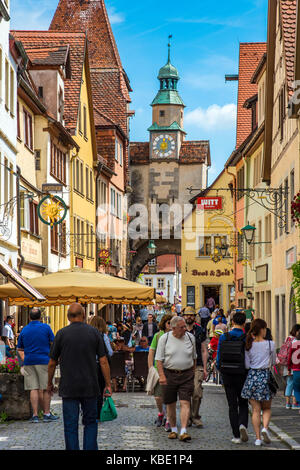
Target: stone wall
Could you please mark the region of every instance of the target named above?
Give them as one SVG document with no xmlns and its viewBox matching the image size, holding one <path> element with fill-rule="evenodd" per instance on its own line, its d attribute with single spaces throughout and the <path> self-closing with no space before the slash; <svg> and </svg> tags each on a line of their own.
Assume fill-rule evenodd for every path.
<svg viewBox="0 0 300 470">
<path fill-rule="evenodd" d="M 0 373 L 0 393 L 2 396 L 0 403 L 0 413 L 5 413 L 9 420 L 25 420 L 29 419 L 31 415 L 30 396 L 30 391 L 24 391 L 24 378 L 21 374 L 16 374 Z"/>
</svg>

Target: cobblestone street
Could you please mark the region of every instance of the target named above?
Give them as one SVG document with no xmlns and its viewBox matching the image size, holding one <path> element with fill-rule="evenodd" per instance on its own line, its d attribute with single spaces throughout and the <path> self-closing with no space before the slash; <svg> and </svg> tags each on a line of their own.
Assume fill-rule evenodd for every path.
<svg viewBox="0 0 300 470">
<path fill-rule="evenodd" d="M 231 443 L 232 436 L 228 416 L 228 408 L 224 392 L 221 386 L 206 385 L 201 410 L 204 425 L 203 429 L 188 428 L 192 438 L 191 442 L 183 443 L 178 440 L 168 440 L 168 434 L 161 428 L 157 429 L 154 425 L 156 410 L 153 397 L 149 397 L 144 393 L 120 393 L 112 395 L 117 406 L 118 417 L 115 421 L 100 424 L 98 438 L 99 450 L 214 450 L 257 450 L 254 444 L 254 435 L 251 423 L 251 419 L 249 416 L 249 440 L 247 444 L 235 445 Z M 64 450 L 63 424 L 60 397 L 54 396 L 52 403 L 52 411 L 60 416 L 59 422 L 33 424 L 26 422 L 15 422 L 0 424 L 0 450 Z M 286 450 L 287 446 L 274 436 L 272 436 L 272 443 L 264 446 L 258 450 Z M 80 423 L 81 445 L 82 446 L 82 427 Z"/>
</svg>

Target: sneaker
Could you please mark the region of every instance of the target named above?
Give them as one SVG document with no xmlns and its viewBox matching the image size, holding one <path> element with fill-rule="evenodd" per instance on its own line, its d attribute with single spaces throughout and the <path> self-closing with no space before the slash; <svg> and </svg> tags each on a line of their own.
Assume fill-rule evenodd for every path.
<svg viewBox="0 0 300 470">
<path fill-rule="evenodd" d="M 248 440 L 248 435 L 246 427 L 242 424 L 239 427 L 240 434 L 240 438 L 242 442 L 247 442 Z"/>
<path fill-rule="evenodd" d="M 260 439 L 256 439 L 255 442 L 255 446 L 262 446 L 262 441 Z"/>
<path fill-rule="evenodd" d="M 39 419 L 38 416 L 32 416 L 29 420 L 29 422 L 34 423 L 39 423 Z"/>
<path fill-rule="evenodd" d="M 178 435 L 176 432 L 170 432 L 170 434 L 168 436 L 169 439 L 177 439 Z"/>
<path fill-rule="evenodd" d="M 235 444 L 240 444 L 242 442 L 240 438 L 233 438 L 232 437 L 231 442 Z"/>
<path fill-rule="evenodd" d="M 167 432 L 171 432 L 171 427 L 168 421 L 166 421 L 166 423 L 164 427 L 165 431 Z"/>
<path fill-rule="evenodd" d="M 189 434 L 185 433 L 181 434 L 180 433 L 179 440 L 181 441 L 185 441 L 183 442 L 191 440 L 191 436 Z"/>
<path fill-rule="evenodd" d="M 291 408 L 294 410 L 299 410 L 300 409 L 300 405 L 298 402 L 297 404 L 293 404 Z"/>
<path fill-rule="evenodd" d="M 267 429 L 265 428 L 263 428 L 261 432 L 262 438 L 263 436 L 263 441 L 268 444 L 271 443 L 271 439 Z"/>
<path fill-rule="evenodd" d="M 164 415 L 158 415 L 157 419 L 155 421 L 156 427 L 161 427 L 163 424 Z"/>
<path fill-rule="evenodd" d="M 43 418 L 43 422 L 50 422 L 55 421 L 59 419 L 59 416 L 57 416 L 53 415 L 50 411 L 50 415 L 44 415 Z"/>
<path fill-rule="evenodd" d="M 286 404 L 285 408 L 288 409 L 292 409 L 292 405 L 290 404 Z"/>
</svg>

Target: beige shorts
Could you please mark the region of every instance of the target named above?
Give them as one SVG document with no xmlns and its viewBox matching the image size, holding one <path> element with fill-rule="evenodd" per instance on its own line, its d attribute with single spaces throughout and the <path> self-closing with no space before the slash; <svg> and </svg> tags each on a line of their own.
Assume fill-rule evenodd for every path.
<svg viewBox="0 0 300 470">
<path fill-rule="evenodd" d="M 48 365 L 25 365 L 24 368 L 24 390 L 46 390 L 48 383 Z"/>
</svg>

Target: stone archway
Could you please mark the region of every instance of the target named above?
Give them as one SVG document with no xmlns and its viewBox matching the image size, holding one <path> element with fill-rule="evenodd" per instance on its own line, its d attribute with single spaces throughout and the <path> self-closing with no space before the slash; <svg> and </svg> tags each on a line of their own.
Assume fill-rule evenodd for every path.
<svg viewBox="0 0 300 470">
<path fill-rule="evenodd" d="M 156 251 L 155 255 L 150 255 L 148 250 L 148 246 L 149 240 L 142 240 L 140 244 L 135 248 L 136 252 L 135 256 L 131 259 L 131 280 L 135 281 L 137 277 L 147 263 L 152 259 L 162 255 L 168 254 L 181 255 L 181 239 L 159 239 L 154 241 L 156 246 Z"/>
</svg>

